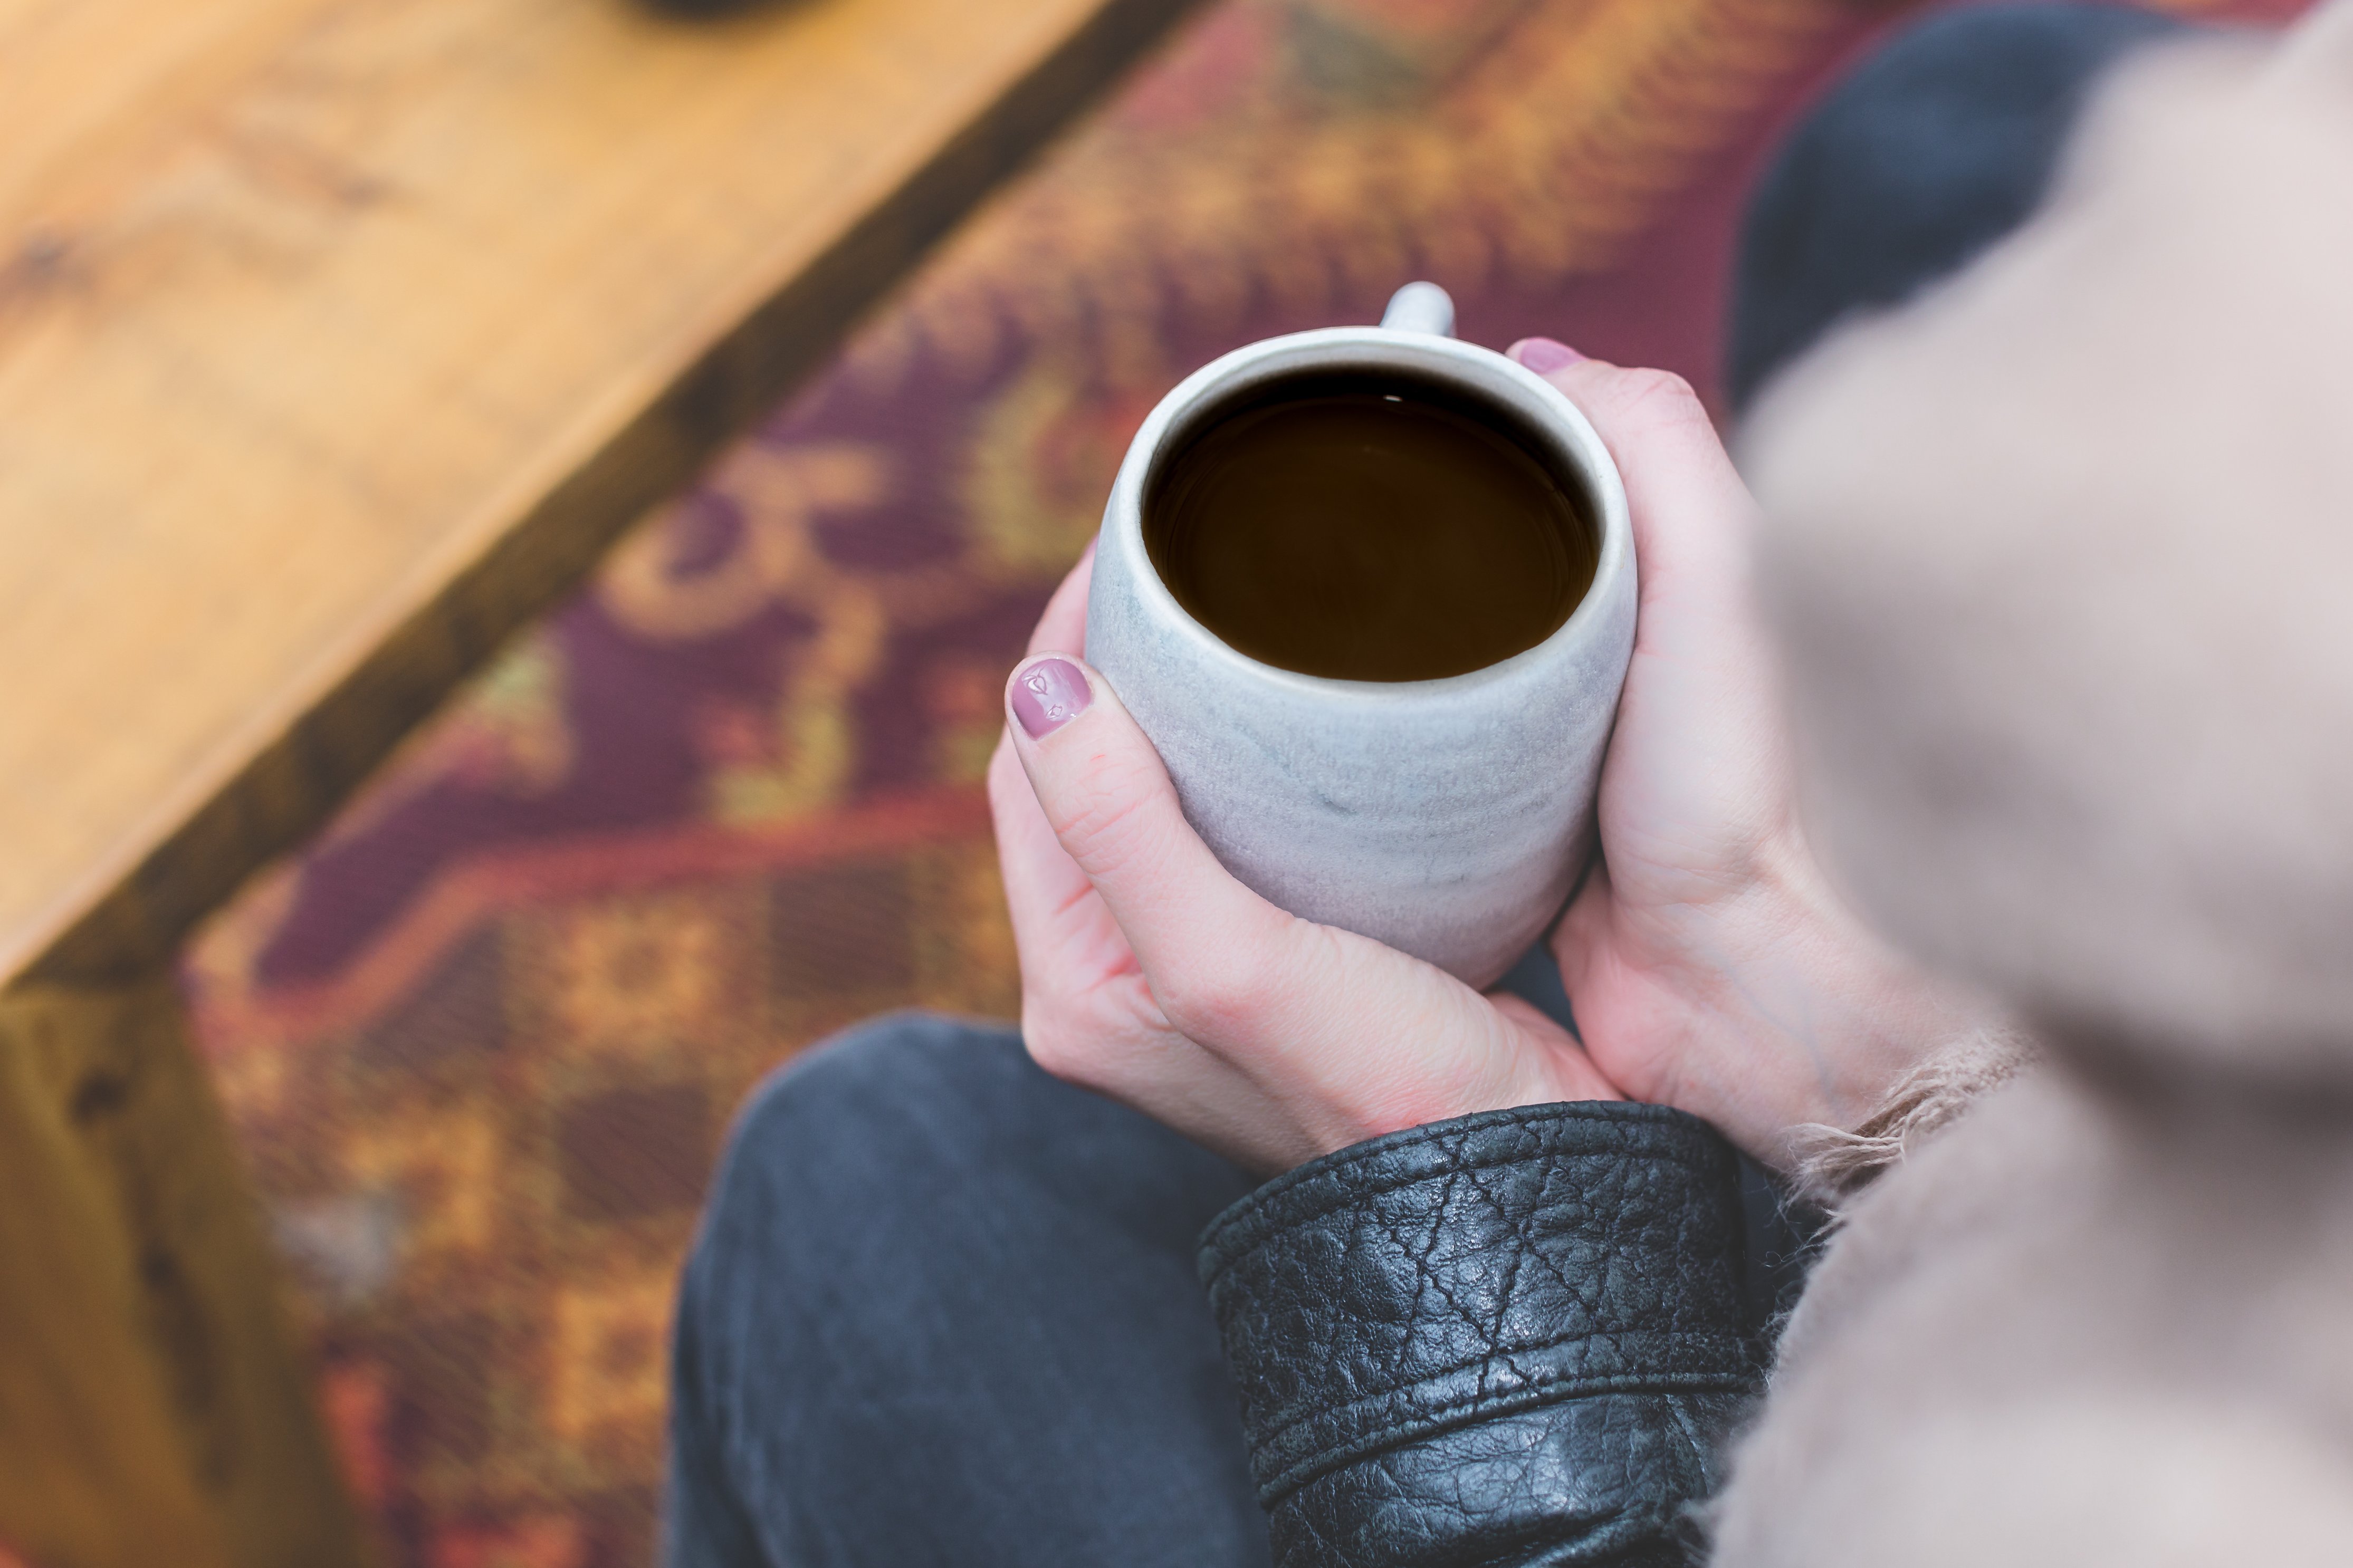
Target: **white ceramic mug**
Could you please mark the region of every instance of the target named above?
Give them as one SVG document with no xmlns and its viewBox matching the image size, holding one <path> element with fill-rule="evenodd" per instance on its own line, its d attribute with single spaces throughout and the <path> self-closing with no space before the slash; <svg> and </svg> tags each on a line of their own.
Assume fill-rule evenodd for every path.
<svg viewBox="0 0 2353 1568">
<path fill-rule="evenodd" d="M 1229 353 L 1186 379 L 1150 414 L 1129 448 L 1107 503 L 1093 573 L 1085 651 L 1158 749 L 1193 826 L 1238 878 L 1283 910 L 1377 939 L 1483 987 L 1500 977 L 1546 929 L 1565 902 L 1588 855 L 1594 791 L 1635 636 L 1636 567 L 1622 483 L 1598 434 L 1560 391 L 1501 354 L 1451 338 L 1451 302 L 1433 284 L 1401 289 L 1378 327 L 1324 329 L 1265 340 Z M 1542 643 L 1504 661 L 1454 678 L 1410 682 L 1342 681 L 1275 668 L 1239 653 L 1183 610 L 1154 570 L 1143 535 L 1143 504 L 1160 465 L 1236 395 L 1301 373 L 1384 372 L 1441 383 L 1494 408 L 1563 479 L 1582 489 L 1599 535 L 1595 578 L 1567 622 Z"/>
</svg>

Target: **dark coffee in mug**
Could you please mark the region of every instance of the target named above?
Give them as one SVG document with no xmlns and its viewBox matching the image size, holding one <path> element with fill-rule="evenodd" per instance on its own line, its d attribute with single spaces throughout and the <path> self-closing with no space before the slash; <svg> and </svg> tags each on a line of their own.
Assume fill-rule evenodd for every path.
<svg viewBox="0 0 2353 1568">
<path fill-rule="evenodd" d="M 1593 582 L 1599 553 L 1592 506 L 1573 480 L 1565 480 L 1512 415 L 1447 386 L 1386 372 L 1303 374 L 1260 386 L 1208 413 L 1154 476 L 1142 510 L 1143 540 L 1156 574 L 1187 613 L 1236 650 L 1270 665 L 1318 677 L 1389 682 L 1440 679 L 1480 669 L 1537 646 L 1565 624 Z"/>
</svg>

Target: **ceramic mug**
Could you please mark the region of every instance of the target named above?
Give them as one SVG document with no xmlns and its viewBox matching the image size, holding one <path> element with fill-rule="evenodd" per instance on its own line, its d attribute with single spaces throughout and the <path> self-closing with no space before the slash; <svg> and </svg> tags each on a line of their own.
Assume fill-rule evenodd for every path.
<svg viewBox="0 0 2353 1568">
<path fill-rule="evenodd" d="M 1378 327 L 1310 330 L 1236 349 L 1189 376 L 1155 408 L 1132 443 L 1109 496 L 1094 565 L 1084 651 L 1160 752 L 1190 823 L 1238 879 L 1284 910 L 1401 948 L 1482 988 L 1500 977 L 1545 930 L 1565 903 L 1588 851 L 1594 791 L 1634 639 L 1637 572 L 1622 483 L 1598 434 L 1559 390 L 1503 355 L 1451 338 L 1452 303 L 1432 284 L 1401 289 Z M 1161 465 L 1236 395 L 1300 373 L 1385 372 L 1441 383 L 1500 411 L 1562 479 L 1582 489 L 1599 534 L 1598 568 L 1586 595 L 1558 631 L 1524 653 L 1464 675 L 1417 682 L 1365 682 L 1302 675 L 1244 657 L 1189 616 L 1158 577 L 1145 545 L 1142 506 Z"/>
</svg>

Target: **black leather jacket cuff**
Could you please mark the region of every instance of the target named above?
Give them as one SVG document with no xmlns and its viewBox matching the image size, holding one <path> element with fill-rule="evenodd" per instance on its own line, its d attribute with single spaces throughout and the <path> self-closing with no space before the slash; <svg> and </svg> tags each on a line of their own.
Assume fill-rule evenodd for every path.
<svg viewBox="0 0 2353 1568">
<path fill-rule="evenodd" d="M 1662 1107 L 1578 1102 L 1482 1113 L 1380 1138 L 1299 1167 L 1229 1209 L 1204 1233 L 1199 1265 L 1241 1394 L 1251 1463 L 1285 1568 L 1316 1564 L 1626 1563 L 1682 1562 L 1686 1509 L 1714 1488 L 1715 1447 L 1757 1387 L 1761 1371 L 1744 1293 L 1745 1233 L 1735 1154 L 1704 1122 Z"/>
</svg>

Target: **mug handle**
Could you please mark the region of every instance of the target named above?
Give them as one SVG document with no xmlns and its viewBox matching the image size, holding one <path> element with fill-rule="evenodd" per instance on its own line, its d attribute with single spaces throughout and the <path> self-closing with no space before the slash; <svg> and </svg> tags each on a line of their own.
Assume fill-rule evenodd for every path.
<svg viewBox="0 0 2353 1568">
<path fill-rule="evenodd" d="M 1433 282 L 1414 281 L 1398 289 L 1388 304 L 1379 325 L 1385 329 L 1452 338 L 1455 314 L 1453 302 L 1445 289 Z"/>
</svg>

